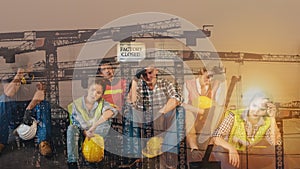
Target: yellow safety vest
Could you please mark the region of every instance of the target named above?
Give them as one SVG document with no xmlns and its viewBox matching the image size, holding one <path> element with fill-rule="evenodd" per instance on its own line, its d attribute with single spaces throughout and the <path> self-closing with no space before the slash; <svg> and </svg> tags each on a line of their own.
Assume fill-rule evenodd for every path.
<svg viewBox="0 0 300 169">
<path fill-rule="evenodd" d="M 68 105 L 68 109 L 70 121 L 70 124 L 72 124 L 71 116 L 73 111 L 73 104 L 77 110 L 82 116 L 85 122 L 86 121 L 91 121 L 89 120 L 94 119 L 94 122 L 98 120 L 102 114 L 102 111 L 104 99 L 102 98 L 98 103 L 98 108 L 97 106 L 96 111 L 94 117 L 90 118 L 88 115 L 88 113 L 82 106 L 82 98 L 83 97 L 79 98 L 74 101 L 70 104 Z"/>
<path fill-rule="evenodd" d="M 244 145 L 233 141 L 233 137 L 235 137 L 245 142 L 247 142 L 251 145 L 255 144 L 262 140 L 262 139 L 265 135 L 266 132 L 270 127 L 271 122 L 269 117 L 265 117 L 265 123 L 261 126 L 260 126 L 258 130 L 255 134 L 254 139 L 248 139 L 247 136 L 245 126 L 245 122 L 241 117 L 242 112 L 246 110 L 242 109 L 239 109 L 241 110 L 236 110 L 230 111 L 235 114 L 234 115 L 235 119 L 234 120 L 234 124 L 231 130 L 229 138 L 229 142 L 232 146 L 233 144 L 237 150 L 241 150 L 242 151 L 246 150 L 246 146 Z"/>
</svg>

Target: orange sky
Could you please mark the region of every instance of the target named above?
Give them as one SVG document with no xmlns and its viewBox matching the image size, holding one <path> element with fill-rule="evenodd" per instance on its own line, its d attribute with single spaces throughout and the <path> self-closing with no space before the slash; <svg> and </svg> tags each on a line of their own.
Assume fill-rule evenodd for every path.
<svg viewBox="0 0 300 169">
<path fill-rule="evenodd" d="M 241 1 L 237 0 L 217 1 L 213 1 L 193 0 L 189 1 L 177 0 L 170 1 L 152 0 L 148 1 L 134 0 L 100 0 L 79 1 L 73 0 L 55 0 L 47 1 L 29 0 L 25 1 L 7 0 L 2 0 L 0 8 L 0 32 L 8 32 L 42 30 L 80 29 L 93 28 L 99 28 L 121 17 L 136 13 L 149 12 L 159 12 L 172 14 L 185 19 L 200 28 L 205 24 L 211 24 L 215 26 L 211 29 L 212 35 L 209 39 L 217 51 L 226 51 L 260 53 L 283 54 L 300 54 L 300 24 L 299 20 L 300 12 L 299 8 L 300 4 L 300 0 L 267 0 L 263 1 L 259 0 L 253 0 Z M 234 75 L 243 75 L 242 91 L 252 86 L 259 86 L 273 94 L 276 99 L 284 102 L 300 98 L 299 80 L 300 67 L 299 63 L 295 64 L 271 63 L 248 63 L 241 65 L 232 63 L 224 63 L 227 69 L 227 79 Z M 59 49 L 59 57 L 62 53 L 64 57 L 77 55 L 81 50 L 74 46 Z M 0 64 L 4 64 L 3 59 L 0 59 Z M 35 55 L 44 55 L 41 52 Z M 30 56 L 33 54 L 26 54 L 25 55 Z M 58 60 L 64 60 L 62 57 Z"/>
<path fill-rule="evenodd" d="M 149 1 L 131 0 L 115 0 L 111 1 L 107 0 L 102 1 L 96 0 L 83 1 L 63 0 L 40 1 L 36 0 L 19 1 L 13 0 L 2 0 L 0 8 L 0 32 L 43 30 L 73 29 L 92 28 L 98 28 L 120 17 L 135 13 L 146 12 L 158 12 L 169 13 L 184 18 L 200 28 L 204 24 L 213 24 L 212 35 L 210 39 L 218 51 L 235 51 L 261 53 L 292 54 L 300 54 L 300 38 L 299 34 L 300 26 L 299 18 L 300 14 L 299 8 L 300 4 L 300 0 L 267 0 L 263 1 L 259 0 L 249 0 L 245 1 L 233 0 L 221 1 L 195 0 L 187 1 L 177 0 L 169 1 L 153 0 Z"/>
</svg>

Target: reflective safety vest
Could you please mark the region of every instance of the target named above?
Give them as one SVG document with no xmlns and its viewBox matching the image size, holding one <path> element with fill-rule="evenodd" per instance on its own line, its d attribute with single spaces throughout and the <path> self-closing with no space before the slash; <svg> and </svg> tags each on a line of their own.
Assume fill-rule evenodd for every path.
<svg viewBox="0 0 300 169">
<path fill-rule="evenodd" d="M 95 113 L 93 117 L 89 117 L 88 112 L 83 108 L 82 103 L 83 105 L 82 100 L 83 98 L 81 97 L 77 99 L 70 104 L 68 106 L 68 110 L 70 118 L 70 121 L 72 125 L 71 116 L 73 112 L 73 107 L 74 105 L 77 110 L 77 112 L 79 112 L 82 116 L 84 120 L 85 121 L 89 123 L 91 122 L 95 122 L 99 119 L 102 114 L 102 111 L 104 99 L 102 98 L 98 103 L 98 107 L 96 109 Z"/>
<path fill-rule="evenodd" d="M 103 96 L 102 96 L 104 100 L 110 103 L 112 107 L 116 107 L 122 108 L 124 100 L 124 95 L 126 87 L 126 80 L 122 79 L 115 84 L 111 85 L 106 85 L 106 89 Z"/>
<path fill-rule="evenodd" d="M 241 116 L 244 111 L 246 111 L 245 109 L 242 109 L 238 110 L 231 110 L 232 113 L 234 113 L 234 123 L 230 133 L 229 139 L 229 143 L 234 146 L 235 146 L 236 149 L 242 151 L 246 150 L 246 146 L 243 144 L 234 141 L 234 137 L 246 143 L 246 142 L 251 145 L 255 144 L 262 140 L 262 139 L 265 135 L 267 131 L 270 127 L 271 122 L 269 117 L 265 117 L 264 120 L 265 123 L 263 125 L 259 126 L 259 128 L 255 134 L 253 139 L 251 139 L 247 138 L 247 136 L 245 126 L 245 122 L 242 118 Z"/>
</svg>

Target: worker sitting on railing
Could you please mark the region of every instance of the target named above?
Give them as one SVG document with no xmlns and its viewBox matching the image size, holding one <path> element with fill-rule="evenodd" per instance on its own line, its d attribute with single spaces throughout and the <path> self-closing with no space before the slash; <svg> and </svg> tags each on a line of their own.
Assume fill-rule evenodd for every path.
<svg viewBox="0 0 300 169">
<path fill-rule="evenodd" d="M 82 134 L 88 138 L 92 138 L 96 134 L 101 135 L 99 136 L 105 137 L 108 133 L 111 127 L 111 121 L 109 120 L 117 115 L 118 111 L 114 108 L 107 102 L 102 98 L 103 94 L 104 94 L 106 85 L 104 79 L 97 79 L 89 82 L 88 88 L 87 95 L 81 97 L 75 100 L 68 106 L 68 110 L 70 114 L 71 123 L 67 131 L 67 145 L 68 161 L 68 165 L 69 169 L 76 169 L 78 164 L 77 164 L 79 157 L 79 150 L 78 143 L 79 139 Z"/>
<path fill-rule="evenodd" d="M 18 134 L 21 138 L 27 140 L 32 139 L 36 134 L 39 147 L 40 153 L 45 156 L 51 155 L 52 151 L 49 143 L 51 131 L 51 110 L 49 102 L 44 100 L 44 92 L 45 86 L 41 83 L 36 83 L 26 84 L 24 77 L 25 73 L 31 71 L 31 69 L 27 69 L 26 72 L 23 68 L 19 68 L 16 74 L 13 78 L 8 80 L 9 83 L 4 83 L 4 94 L 1 95 L 0 108 L 0 153 L 3 149 L 5 144 L 7 144 L 9 133 L 9 128 L 11 124 L 14 124 L 13 128 L 17 127 L 16 125 L 20 124 L 19 116 L 23 117 L 22 124 L 15 130 L 14 134 Z"/>
<path fill-rule="evenodd" d="M 140 65 L 142 68 L 142 72 L 140 78 L 133 80 L 131 89 L 132 95 L 132 100 L 134 112 L 133 113 L 133 121 L 135 125 L 144 124 L 148 124 L 153 122 L 154 135 L 162 138 L 161 153 L 149 155 L 150 152 L 143 151 L 143 155 L 147 156 L 150 158 L 160 155 L 160 166 L 164 168 L 177 168 L 178 164 L 177 159 L 178 154 L 177 145 L 179 141 L 177 137 L 176 112 L 176 107 L 181 104 L 182 99 L 175 86 L 172 82 L 166 79 L 162 78 L 158 76 L 159 69 L 158 69 L 154 59 L 150 59 L 146 58 L 145 60 L 141 61 Z"/>
<path fill-rule="evenodd" d="M 269 147 L 273 150 L 275 148 L 269 145 L 277 145 L 281 144 L 281 138 L 278 127 L 277 128 L 275 117 L 277 109 L 275 105 L 271 102 L 267 98 L 264 94 L 258 93 L 251 98 L 249 106 L 246 109 L 230 110 L 227 112 L 225 118 L 215 132 L 214 132 L 212 141 L 217 145 L 218 152 L 223 148 L 228 152 L 229 157 L 224 156 L 224 153 L 214 153 L 216 158 L 222 162 L 222 168 L 262 168 L 262 165 L 268 165 L 273 164 L 269 162 L 267 157 L 257 159 L 255 162 L 256 167 L 244 166 L 250 164 L 246 163 L 241 162 L 247 161 L 251 158 L 255 158 L 255 156 L 252 156 L 245 160 L 241 160 L 240 157 L 243 154 L 249 155 L 249 149 L 253 154 L 254 148 L 258 147 L 257 145 L 264 143 L 263 147 Z M 259 153 L 263 153 L 263 149 L 258 149 Z M 262 159 L 264 161 L 259 162 L 258 159 Z"/>
</svg>

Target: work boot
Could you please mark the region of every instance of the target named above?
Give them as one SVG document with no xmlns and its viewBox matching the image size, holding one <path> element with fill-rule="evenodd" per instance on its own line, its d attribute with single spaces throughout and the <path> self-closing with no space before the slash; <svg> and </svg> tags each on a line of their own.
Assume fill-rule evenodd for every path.
<svg viewBox="0 0 300 169">
<path fill-rule="evenodd" d="M 52 152 L 52 150 L 50 144 L 46 141 L 42 141 L 39 145 L 39 150 L 41 155 L 46 156 L 51 156 Z"/>
<path fill-rule="evenodd" d="M 177 161 L 178 155 L 174 153 L 169 152 L 165 152 L 166 160 L 166 168 L 169 169 L 177 169 Z"/>
<path fill-rule="evenodd" d="M 77 163 L 75 162 L 70 162 L 72 163 L 68 163 L 68 169 L 78 169 Z"/>
<path fill-rule="evenodd" d="M 5 145 L 0 143 L 0 154 L 1 154 L 5 146 Z"/>
</svg>

